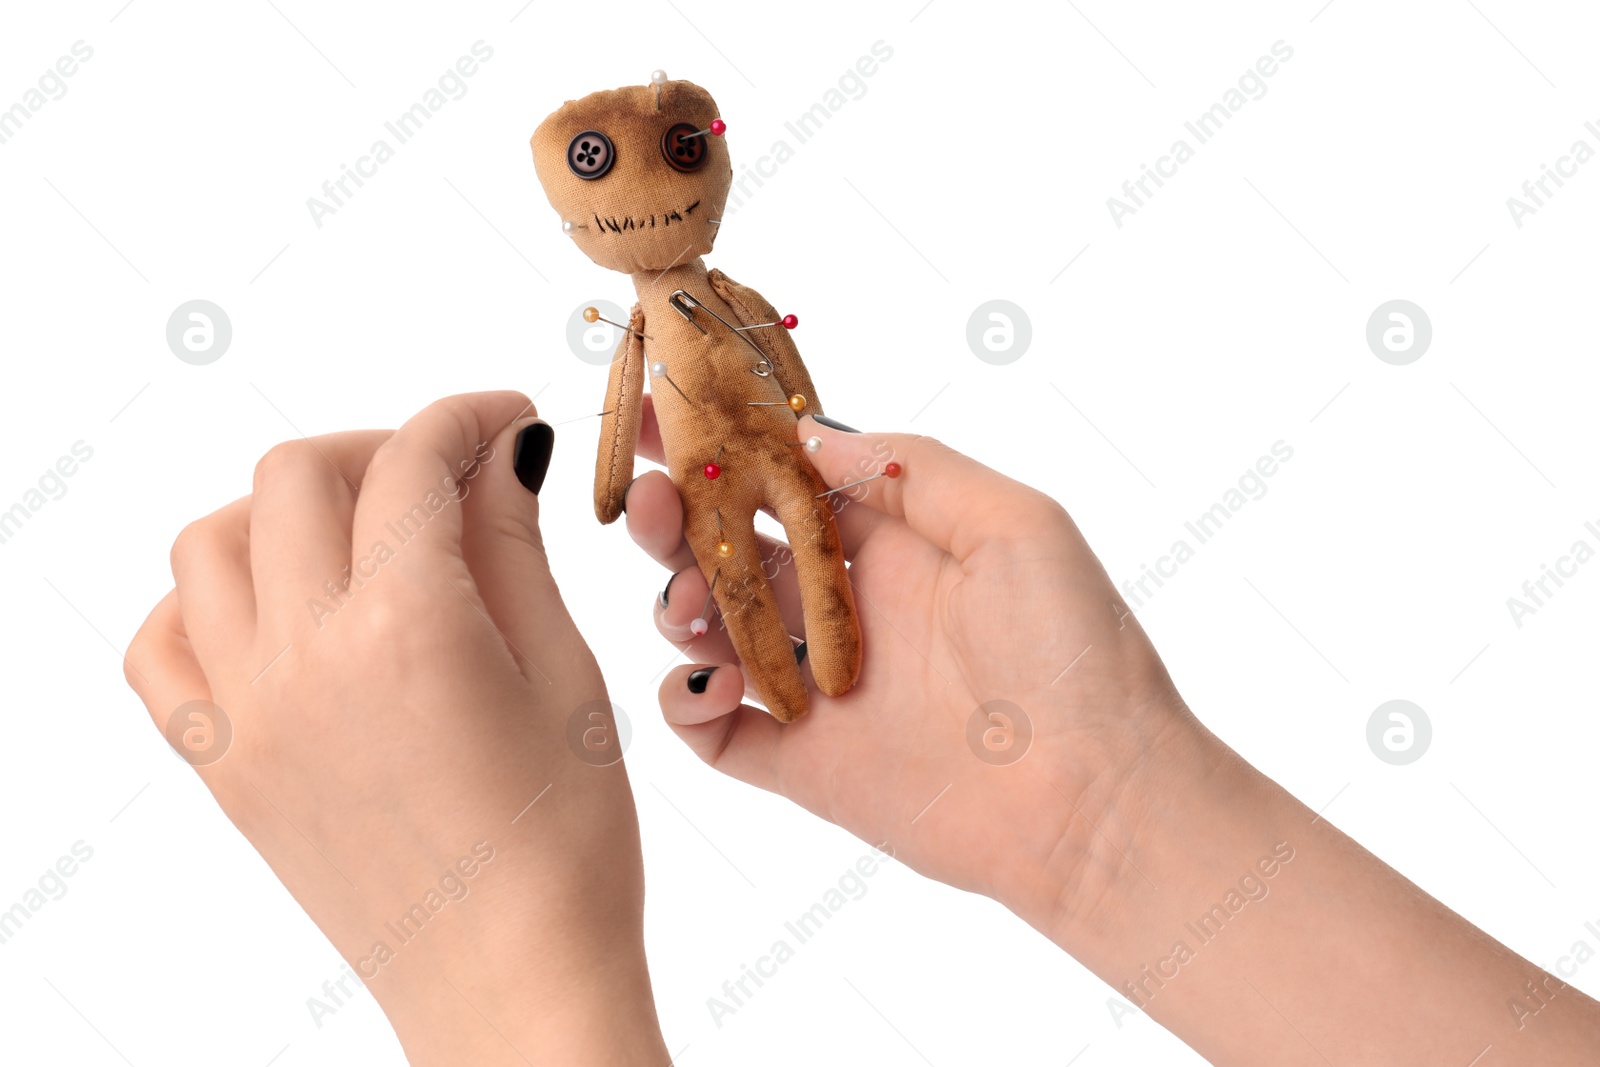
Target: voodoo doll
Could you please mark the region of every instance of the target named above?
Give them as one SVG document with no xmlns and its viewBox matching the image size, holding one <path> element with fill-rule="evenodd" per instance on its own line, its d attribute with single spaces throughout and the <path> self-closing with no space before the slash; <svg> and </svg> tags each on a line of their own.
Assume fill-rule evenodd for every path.
<svg viewBox="0 0 1600 1067">
<path fill-rule="evenodd" d="M 821 446 L 820 439 L 796 441 L 796 418 L 823 410 L 791 335 L 797 319 L 779 315 L 762 295 L 705 266 L 701 257 L 713 249 L 733 176 L 723 122 L 708 91 L 656 71 L 648 85 L 596 92 L 564 105 L 541 123 L 530 139 L 537 175 L 566 232 L 593 263 L 631 275 L 638 296 L 611 364 L 593 492 L 597 518 L 608 525 L 621 514 L 640 430 L 643 387 L 647 374 L 669 473 L 682 498 L 687 538 L 732 642 L 758 695 L 777 719 L 790 722 L 806 713 L 807 692 L 797 663 L 804 654 L 821 693 L 838 696 L 854 684 L 861 664 L 861 635 L 833 508 L 838 501 L 804 454 Z M 796 571 L 804 618 L 803 643 L 797 649 L 769 581 L 783 559 L 763 560 L 752 519 L 765 507 L 783 524 Z M 699 637 L 709 624 L 698 618 L 692 630 Z"/>
</svg>

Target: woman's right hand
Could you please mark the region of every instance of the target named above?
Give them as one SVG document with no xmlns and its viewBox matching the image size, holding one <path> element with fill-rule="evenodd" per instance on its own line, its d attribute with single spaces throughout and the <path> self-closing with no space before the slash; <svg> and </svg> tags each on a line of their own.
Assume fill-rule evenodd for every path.
<svg viewBox="0 0 1600 1067">
<path fill-rule="evenodd" d="M 938 880 L 994 897 L 1039 926 L 1059 922 L 1064 886 L 1075 900 L 1093 900 L 1129 873 L 1115 846 L 1142 816 L 1135 780 L 1144 757 L 1163 736 L 1192 722 L 1152 646 L 1065 511 L 1055 501 L 923 436 L 844 432 L 805 418 L 797 423 L 800 441 L 817 435 L 824 443 L 811 457 L 830 487 L 857 481 L 898 462 L 900 477 L 879 479 L 833 497 L 866 648 L 858 684 L 840 698 L 826 697 L 808 681 L 811 711 L 788 726 L 741 702 L 749 692 L 726 633 L 718 627 L 695 639 L 689 626 L 707 600 L 707 586 L 683 537 L 683 514 L 676 488 L 660 471 L 641 476 L 627 492 L 627 526 L 637 543 L 675 573 L 655 617 L 662 633 L 699 664 L 670 672 L 660 691 L 668 723 L 702 758 L 726 774 L 784 795 Z M 762 553 L 791 633 L 804 634 L 792 557 L 782 543 L 766 538 Z M 647 417 L 640 451 L 659 461 L 659 438 Z"/>
<path fill-rule="evenodd" d="M 867 482 L 837 515 L 865 637 L 863 674 L 855 687 L 838 699 L 812 691 L 810 715 L 786 726 L 750 706 L 725 633 L 691 639 L 688 625 L 706 599 L 706 586 L 683 539 L 678 494 L 664 474 L 644 475 L 628 493 L 629 529 L 642 547 L 677 572 L 656 615 L 661 632 L 705 667 L 682 666 L 666 678 L 660 696 L 669 724 L 708 763 L 737 778 L 782 794 L 940 881 L 992 896 L 1076 957 L 1118 991 L 1113 1012 L 1143 1010 L 1217 1065 L 1478 1063 L 1492 1047 L 1493 1063 L 1552 1067 L 1593 1063 L 1600 1040 L 1600 1005 L 1477 930 L 1243 761 L 1197 721 L 1177 694 L 1155 651 L 1066 513 L 1055 502 L 925 437 L 840 432 L 805 418 L 798 437 L 823 439 L 813 459 L 830 487 L 857 481 L 898 462 L 901 476 Z M 791 633 L 804 633 L 792 568 L 782 566 L 775 582 Z M 764 555 L 785 563 L 784 547 L 769 541 Z M 646 454 L 660 445 L 647 431 Z"/>
</svg>

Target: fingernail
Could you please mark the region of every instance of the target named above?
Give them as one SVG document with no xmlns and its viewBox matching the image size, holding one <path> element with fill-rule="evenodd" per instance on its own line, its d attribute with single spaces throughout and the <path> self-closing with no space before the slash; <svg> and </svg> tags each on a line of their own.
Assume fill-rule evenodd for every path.
<svg viewBox="0 0 1600 1067">
<path fill-rule="evenodd" d="M 807 653 L 807 643 L 803 640 L 794 649 L 797 666 L 803 662 Z"/>
<path fill-rule="evenodd" d="M 835 430 L 852 433 L 860 433 L 861 431 L 821 414 L 817 414 L 812 416 L 816 422 L 824 426 Z"/>
<path fill-rule="evenodd" d="M 625 489 L 622 504 L 622 509 L 623 513 L 627 513 L 627 500 L 628 494 L 631 490 L 633 484 L 638 480 L 636 476 L 628 485 Z"/>
<path fill-rule="evenodd" d="M 514 445 L 513 468 L 520 483 L 532 493 L 538 493 L 546 477 L 553 450 L 554 432 L 548 423 L 534 422 L 519 431 Z"/>
<path fill-rule="evenodd" d="M 698 669 L 689 675 L 687 681 L 687 689 L 694 694 L 704 694 L 710 678 L 716 667 L 707 667 Z"/>
<path fill-rule="evenodd" d="M 659 595 L 659 602 L 662 608 L 668 607 L 668 598 L 671 584 L 677 575 L 674 573 L 669 579 L 666 585 Z"/>
</svg>

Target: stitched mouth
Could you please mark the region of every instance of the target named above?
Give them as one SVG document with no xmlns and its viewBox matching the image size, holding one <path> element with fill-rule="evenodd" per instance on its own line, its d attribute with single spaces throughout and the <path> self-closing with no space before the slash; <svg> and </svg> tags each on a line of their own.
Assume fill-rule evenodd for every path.
<svg viewBox="0 0 1600 1067">
<path fill-rule="evenodd" d="M 668 228 L 675 222 L 681 225 L 687 222 L 695 209 L 700 206 L 701 201 L 697 200 L 685 208 L 639 218 L 631 216 L 609 216 L 603 218 L 597 214 L 593 215 L 598 231 L 617 234 L 637 230 L 645 230 L 657 227 Z"/>
</svg>

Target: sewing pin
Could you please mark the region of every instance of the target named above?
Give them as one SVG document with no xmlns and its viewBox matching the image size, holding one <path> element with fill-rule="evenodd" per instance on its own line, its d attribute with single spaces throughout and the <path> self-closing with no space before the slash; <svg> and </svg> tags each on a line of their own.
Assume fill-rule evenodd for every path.
<svg viewBox="0 0 1600 1067">
<path fill-rule="evenodd" d="M 903 471 L 899 463 L 889 462 L 881 473 L 849 483 L 816 495 L 814 499 L 820 499 L 866 483 L 884 477 L 892 479 L 898 478 Z"/>
<path fill-rule="evenodd" d="M 747 406 L 787 406 L 797 414 L 804 410 L 807 404 L 806 398 L 800 394 L 795 394 L 783 401 L 751 402 L 747 402 Z"/>
<path fill-rule="evenodd" d="M 563 220 L 562 225 L 562 232 L 569 237 L 575 236 L 577 230 L 588 228 L 586 224 L 581 224 L 577 223 L 572 220 Z"/>
<path fill-rule="evenodd" d="M 724 559 L 731 559 L 734 555 L 736 550 L 734 545 L 725 540 L 720 540 L 716 548 L 719 555 Z M 718 523 L 719 531 L 719 538 L 723 536 L 723 525 L 720 513 L 720 508 L 714 509 Z"/>
<path fill-rule="evenodd" d="M 703 472 L 705 476 L 708 480 L 714 480 L 718 478 L 722 472 L 720 462 L 726 445 L 719 447 L 718 453 L 713 461 L 705 465 Z"/>
<path fill-rule="evenodd" d="M 611 325 L 628 333 L 632 333 L 644 339 L 642 332 L 633 330 L 628 326 L 610 320 L 600 315 L 598 309 L 591 306 L 584 309 L 582 314 L 583 320 L 589 323 L 601 322 Z"/>
<path fill-rule="evenodd" d="M 720 576 L 720 567 L 714 574 L 713 581 L 708 590 L 708 595 L 699 617 L 691 621 L 690 625 L 691 633 L 696 637 L 705 635 L 709 629 L 708 617 L 716 584 Z"/>
<path fill-rule="evenodd" d="M 779 320 L 772 322 L 739 327 L 735 327 L 735 331 L 744 331 L 775 326 L 781 326 L 789 331 L 796 328 L 798 324 L 797 316 L 789 314 L 782 316 Z"/>
<path fill-rule="evenodd" d="M 718 118 L 713 120 L 707 128 L 696 131 L 692 133 L 680 135 L 678 139 L 680 142 L 689 140 L 693 138 L 708 135 L 720 136 L 724 135 L 727 125 L 722 119 Z"/>
<path fill-rule="evenodd" d="M 669 80 L 666 72 L 660 68 L 651 73 L 651 84 L 656 88 L 656 98 L 657 110 L 660 111 L 660 99 L 662 86 Z"/>
<path fill-rule="evenodd" d="M 688 398 L 670 377 L 668 370 L 668 365 L 663 361 L 656 361 L 650 365 L 651 374 L 657 377 L 666 379 L 679 394 L 688 402 Z"/>
</svg>

